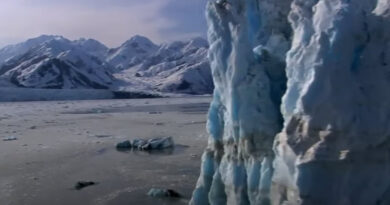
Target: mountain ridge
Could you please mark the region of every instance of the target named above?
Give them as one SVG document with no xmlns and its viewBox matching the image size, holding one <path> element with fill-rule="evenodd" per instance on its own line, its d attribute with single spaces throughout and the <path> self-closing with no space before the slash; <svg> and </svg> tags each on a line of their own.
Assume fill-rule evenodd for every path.
<svg viewBox="0 0 390 205">
<path fill-rule="evenodd" d="M 3 83 L 0 86 L 13 85 L 17 87 L 38 88 L 49 88 L 72 89 L 84 88 L 159 92 L 168 93 L 207 94 L 212 93 L 213 86 L 210 68 L 207 57 L 208 47 L 207 41 L 201 38 L 194 38 L 187 41 L 177 41 L 158 45 L 146 37 L 138 35 L 134 36 L 116 48 L 109 48 L 102 43 L 94 39 L 87 39 L 83 38 L 73 41 L 57 35 L 42 35 L 17 44 L 6 46 L 0 49 L 0 79 Z M 64 73 L 64 67 L 71 69 Z"/>
</svg>

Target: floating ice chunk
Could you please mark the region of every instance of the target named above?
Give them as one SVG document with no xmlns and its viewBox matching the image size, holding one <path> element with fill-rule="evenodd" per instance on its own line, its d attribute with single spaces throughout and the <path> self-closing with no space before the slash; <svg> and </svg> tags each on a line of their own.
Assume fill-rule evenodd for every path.
<svg viewBox="0 0 390 205">
<path fill-rule="evenodd" d="M 147 141 L 143 139 L 134 139 L 132 142 L 133 147 L 136 148 L 140 149 L 146 145 L 147 143 Z"/>
<path fill-rule="evenodd" d="M 14 141 L 18 139 L 19 138 L 17 138 L 13 136 L 11 136 L 3 138 L 3 141 Z"/>
<path fill-rule="evenodd" d="M 129 149 L 148 150 L 159 150 L 163 149 L 172 148 L 176 145 L 175 144 L 172 138 L 173 137 L 162 137 L 160 138 L 155 138 L 147 140 L 143 139 L 135 139 L 131 142 L 128 140 L 118 143 L 116 146 L 117 149 Z"/>
<path fill-rule="evenodd" d="M 121 142 L 116 145 L 116 148 L 119 149 L 131 149 L 132 147 L 132 145 L 130 141 L 128 140 Z"/>
<path fill-rule="evenodd" d="M 166 137 L 162 138 L 157 138 L 148 140 L 148 144 L 151 150 L 152 149 L 161 149 L 172 148 L 174 146 L 174 142 L 172 138 L 173 137 Z"/>
<path fill-rule="evenodd" d="M 171 189 L 164 189 L 152 188 L 148 193 L 149 196 L 153 197 L 162 198 L 166 197 L 173 198 L 181 198 L 181 194 Z"/>
</svg>

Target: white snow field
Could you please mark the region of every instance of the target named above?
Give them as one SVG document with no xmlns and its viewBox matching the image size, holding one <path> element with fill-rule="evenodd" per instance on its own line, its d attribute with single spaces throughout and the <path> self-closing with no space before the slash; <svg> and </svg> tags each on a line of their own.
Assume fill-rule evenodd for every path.
<svg viewBox="0 0 390 205">
<path fill-rule="evenodd" d="M 148 205 L 163 204 L 188 204 L 199 173 L 201 154 L 207 142 L 205 130 L 206 114 L 211 99 L 208 97 L 120 100 L 63 101 L 0 103 L 0 205 L 23 204 L 35 205 L 50 204 L 62 205 L 77 204 L 113 205 L 122 204 L 143 204 Z M 147 139 L 171 136 L 175 143 L 175 148 L 154 152 L 144 152 L 140 151 L 120 152 L 115 149 L 117 143 L 125 140 L 140 139 Z M 147 196 L 148 191 L 152 188 L 174 189 L 184 196 L 180 199 L 158 199 Z M 79 190 L 74 190 L 74 186 L 79 181 L 92 181 L 98 184 Z M 2 141 L 6 138 L 17 140 Z"/>
</svg>

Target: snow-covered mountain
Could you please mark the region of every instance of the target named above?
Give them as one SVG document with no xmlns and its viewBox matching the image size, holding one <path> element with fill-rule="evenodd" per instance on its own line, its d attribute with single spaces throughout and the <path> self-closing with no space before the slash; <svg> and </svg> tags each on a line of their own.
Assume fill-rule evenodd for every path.
<svg viewBox="0 0 390 205">
<path fill-rule="evenodd" d="M 208 46 L 207 41 L 201 38 L 196 38 L 183 42 L 175 42 L 157 45 L 147 38 L 142 36 L 134 36 L 119 47 L 110 49 L 101 43 L 93 39 L 81 39 L 72 41 L 60 36 L 51 36 L 45 35 L 14 45 L 8 46 L 0 50 L 0 86 L 12 84 L 16 86 L 38 88 L 107 88 L 116 90 L 149 91 L 176 93 L 205 94 L 212 92 L 213 86 L 210 68 L 207 58 Z"/>
<path fill-rule="evenodd" d="M 73 42 L 61 37 L 56 37 L 30 49 L 26 53 L 9 59 L 1 66 L 0 71 L 1 78 L 9 81 L 13 84 L 19 87 L 38 88 L 66 88 L 70 89 L 79 88 L 84 88 L 107 89 L 112 84 L 113 78 L 110 72 L 109 66 L 98 58 L 89 54 L 83 49 L 77 46 Z"/>
<path fill-rule="evenodd" d="M 142 62 L 145 58 L 149 57 L 155 53 L 159 47 L 152 42 L 152 41 L 145 37 L 137 35 L 133 37 L 127 41 L 117 48 L 110 49 L 106 58 L 106 61 L 110 63 L 114 68 L 117 71 L 125 70 L 129 68 Z"/>
<path fill-rule="evenodd" d="M 102 60 L 103 59 L 105 58 L 109 49 L 108 47 L 98 41 L 93 39 L 89 39 L 82 38 L 80 39 L 72 42 L 81 49 L 85 51 L 89 54 L 98 58 Z"/>
<path fill-rule="evenodd" d="M 212 93 L 213 87 L 211 72 L 207 58 L 208 46 L 207 41 L 201 38 L 197 38 L 186 42 L 179 42 L 179 41 L 159 46 L 158 49 L 144 57 L 140 62 L 134 62 L 130 67 L 115 74 L 116 77 L 124 82 L 126 82 L 120 86 L 129 87 L 136 82 L 140 85 L 145 85 L 162 92 L 173 92 L 197 94 Z"/>
<path fill-rule="evenodd" d="M 0 50 L 0 65 L 10 58 L 20 55 L 26 52 L 30 49 L 39 45 L 47 41 L 52 40 L 58 38 L 63 38 L 59 36 L 49 35 L 42 35 L 36 38 L 28 39 L 27 41 L 13 45 L 9 45 L 1 49 Z"/>
</svg>

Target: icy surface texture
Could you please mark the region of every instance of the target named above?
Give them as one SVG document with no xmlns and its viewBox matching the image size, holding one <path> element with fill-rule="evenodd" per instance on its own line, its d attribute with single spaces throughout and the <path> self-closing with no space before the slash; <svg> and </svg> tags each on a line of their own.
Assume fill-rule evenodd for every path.
<svg viewBox="0 0 390 205">
<path fill-rule="evenodd" d="M 208 130 L 210 134 L 209 144 L 203 157 L 201 174 L 191 204 L 248 204 L 359 205 L 390 204 L 390 127 L 390 96 L 387 91 L 390 86 L 390 2 L 386 0 L 286 0 L 221 0 L 207 5 L 210 48 L 209 55 L 215 85 L 214 98 L 209 113 Z"/>
<path fill-rule="evenodd" d="M 210 47 L 209 56 L 215 85 L 214 98 L 209 111 L 208 122 L 208 129 L 210 136 L 208 147 L 203 156 L 201 175 L 191 201 L 193 205 L 216 204 L 270 204 L 269 195 L 273 170 L 272 163 L 274 156 L 272 148 L 275 135 L 281 131 L 283 122 L 281 114 L 279 110 L 281 98 L 285 90 L 285 54 L 290 46 L 288 40 L 290 33 L 287 18 L 290 2 L 286 0 L 281 1 L 269 0 L 262 1 L 254 0 L 230 0 L 232 1 L 209 2 L 207 9 L 207 17 L 209 25 L 209 35 Z"/>
<path fill-rule="evenodd" d="M 281 201 L 285 200 L 292 204 L 329 205 L 340 204 L 353 205 L 390 204 L 390 160 L 389 156 L 390 116 L 390 96 L 387 90 L 390 86 L 390 53 L 389 16 L 390 2 L 386 0 L 377 1 L 373 0 L 294 0 L 289 18 L 294 32 L 292 47 L 287 56 L 287 64 L 288 90 L 283 98 L 282 109 L 285 120 L 283 132 L 279 134 L 275 142 L 275 150 L 276 154 L 274 179 Z"/>
</svg>

